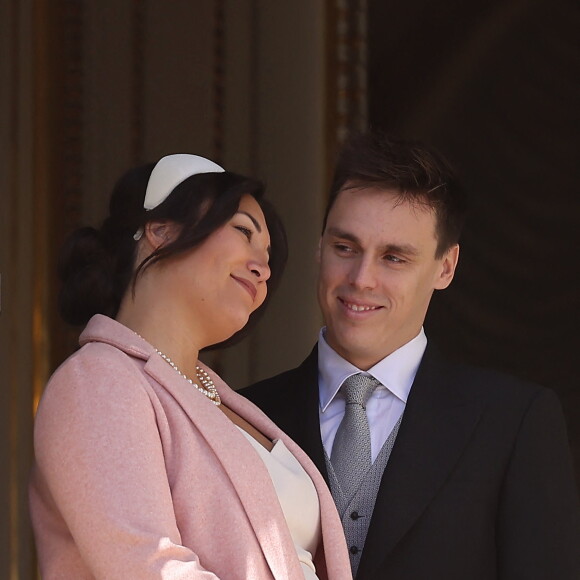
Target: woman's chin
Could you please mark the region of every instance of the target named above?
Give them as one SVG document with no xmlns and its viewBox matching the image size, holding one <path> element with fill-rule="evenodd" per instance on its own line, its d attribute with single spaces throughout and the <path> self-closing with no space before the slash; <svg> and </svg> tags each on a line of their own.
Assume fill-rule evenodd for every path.
<svg viewBox="0 0 580 580">
<path fill-rule="evenodd" d="M 223 332 L 215 332 L 211 338 L 211 345 L 219 344 L 229 339 L 244 328 L 247 324 L 249 320 L 249 314 L 237 318 L 237 320 L 231 320 L 227 326 L 222 328 Z"/>
</svg>

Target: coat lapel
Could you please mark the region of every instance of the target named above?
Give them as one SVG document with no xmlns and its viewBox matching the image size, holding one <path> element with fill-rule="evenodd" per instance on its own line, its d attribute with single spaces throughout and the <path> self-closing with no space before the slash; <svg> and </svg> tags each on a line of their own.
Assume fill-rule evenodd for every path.
<svg viewBox="0 0 580 580">
<path fill-rule="evenodd" d="M 329 557 L 317 562 L 317 567 L 322 564 L 328 573 L 328 577 L 338 579 L 351 579 L 350 568 L 342 526 L 334 505 L 334 501 L 323 478 L 305 451 L 266 416 L 263 412 L 244 397 L 227 388 L 224 391 L 223 401 L 233 410 L 245 418 L 253 425 L 272 440 L 281 439 L 287 448 L 299 462 L 310 477 L 317 491 L 320 504 L 320 510 L 322 537 L 322 544 L 319 546 Z M 278 545 L 273 545 L 274 552 L 278 550 Z"/>
<path fill-rule="evenodd" d="M 271 378 L 259 382 L 247 388 L 243 389 L 240 393 L 256 404 L 286 433 L 304 450 L 313 461 L 320 472 L 326 472 L 319 422 L 318 361 L 318 353 L 316 345 L 309 355 L 301 365 Z"/>
<path fill-rule="evenodd" d="M 374 510 L 358 573 L 360 577 L 370 577 L 380 567 L 396 545 L 418 519 L 441 487 L 459 459 L 482 413 L 482 405 L 470 399 L 465 392 L 466 387 L 453 377 L 453 367 L 444 364 L 432 348 L 428 347 L 414 382 L 397 439 L 383 477 Z"/>
<path fill-rule="evenodd" d="M 133 357 L 145 361 L 144 372 L 168 392 L 181 407 L 217 458 L 236 492 L 261 547 L 274 578 L 282 580 L 303 578 L 303 574 L 297 559 L 294 545 L 287 526 L 272 525 L 285 520 L 271 478 L 263 461 L 233 423 L 211 401 L 175 372 L 162 358 L 155 354 L 153 347 L 129 329 L 108 317 L 96 315 L 89 323 L 80 338 L 81 345 L 93 341 L 103 342 L 112 345 Z M 271 438 L 279 438 L 280 432 L 276 426 L 248 401 L 238 402 L 242 398 L 235 393 L 220 379 L 207 368 L 224 402 L 251 423 L 257 419 L 256 427 Z M 263 485 L 255 485 L 260 479 Z"/>
<path fill-rule="evenodd" d="M 199 431 L 220 462 L 238 496 L 265 556 L 274 578 L 288 578 L 288 563 L 296 563 L 291 579 L 302 575 L 296 556 L 292 539 L 286 526 L 271 525 L 273 521 L 285 521 L 269 474 L 263 461 L 238 429 L 213 403 L 184 380 L 177 380 L 176 373 L 160 357 L 152 356 L 145 365 L 145 372 L 170 392 Z M 244 400 L 241 405 L 236 399 L 242 399 L 209 369 L 206 369 L 214 381 L 224 403 L 272 439 L 277 438 L 279 433 L 271 421 L 267 420 L 256 424 L 255 419 L 245 406 L 252 404 Z M 260 479 L 265 485 L 255 485 Z"/>
<path fill-rule="evenodd" d="M 306 360 L 298 367 L 254 385 L 242 391 L 243 395 L 256 403 L 265 414 L 260 417 L 254 414 L 259 410 L 252 406 L 252 423 L 270 436 L 283 439 L 287 447 L 300 462 L 312 479 L 317 489 L 320 502 L 323 546 L 319 546 L 315 561 L 320 577 L 343 578 L 351 578 L 350 567 L 342 526 L 326 482 L 321 475 L 326 473 L 319 423 L 318 370 L 317 348 L 315 347 Z M 263 421 L 271 422 L 268 417 L 272 417 L 276 423 L 275 432 L 269 431 Z M 241 405 L 236 399 L 232 404 Z M 242 407 L 235 407 L 241 413 Z M 291 434 L 291 440 L 285 433 Z"/>
</svg>

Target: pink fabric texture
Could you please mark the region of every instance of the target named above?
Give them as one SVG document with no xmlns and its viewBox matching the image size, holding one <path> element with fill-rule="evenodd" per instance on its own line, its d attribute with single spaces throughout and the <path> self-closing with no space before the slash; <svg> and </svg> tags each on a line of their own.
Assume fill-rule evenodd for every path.
<svg viewBox="0 0 580 580">
<path fill-rule="evenodd" d="M 216 406 L 184 380 L 140 337 L 110 318 L 96 314 L 81 335 L 81 348 L 56 371 L 46 388 L 35 421 L 35 459 L 30 486 L 31 513 L 43 580 L 63 579 L 150 580 L 221 579 L 236 580 L 260 579 L 303 580 L 303 574 L 269 474 L 262 460 L 240 431 Z M 281 439 L 312 478 L 320 499 L 322 537 L 315 560 L 319 577 L 331 580 L 348 580 L 352 577 L 341 523 L 324 480 L 304 452 L 249 401 L 233 391 L 208 368 L 224 403 L 271 439 Z"/>
</svg>

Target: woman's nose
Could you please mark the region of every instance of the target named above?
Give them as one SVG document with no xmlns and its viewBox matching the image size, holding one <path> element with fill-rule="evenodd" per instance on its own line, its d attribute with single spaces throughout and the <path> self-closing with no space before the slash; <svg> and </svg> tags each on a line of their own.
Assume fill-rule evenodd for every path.
<svg viewBox="0 0 580 580">
<path fill-rule="evenodd" d="M 249 264 L 249 268 L 251 273 L 255 275 L 260 281 L 266 281 L 270 278 L 271 272 L 268 263 L 264 261 L 260 260 L 252 260 Z"/>
</svg>

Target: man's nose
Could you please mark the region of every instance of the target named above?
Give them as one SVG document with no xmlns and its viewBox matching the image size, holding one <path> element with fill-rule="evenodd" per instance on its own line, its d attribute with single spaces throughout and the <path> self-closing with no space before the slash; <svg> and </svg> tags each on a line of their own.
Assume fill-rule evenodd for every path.
<svg viewBox="0 0 580 580">
<path fill-rule="evenodd" d="M 362 257 L 354 263 L 353 263 L 350 271 L 349 282 L 354 286 L 361 289 L 368 288 L 374 288 L 376 285 L 376 265 L 371 260 L 364 257 Z"/>
</svg>

